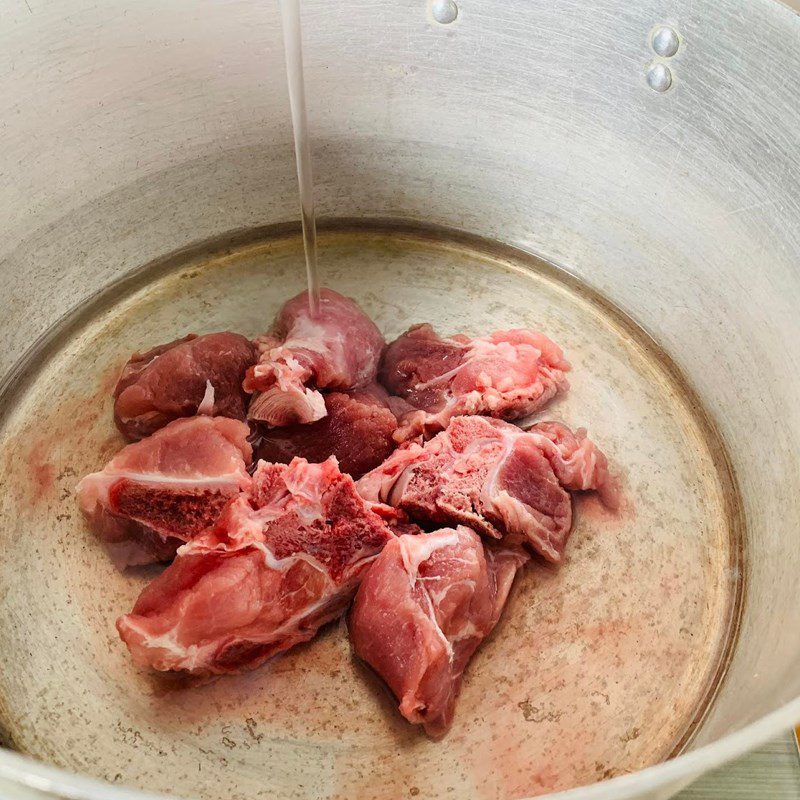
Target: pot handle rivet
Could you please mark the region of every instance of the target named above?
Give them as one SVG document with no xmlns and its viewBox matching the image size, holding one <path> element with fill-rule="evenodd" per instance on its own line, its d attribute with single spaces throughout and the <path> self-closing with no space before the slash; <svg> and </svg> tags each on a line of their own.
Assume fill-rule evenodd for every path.
<svg viewBox="0 0 800 800">
<path fill-rule="evenodd" d="M 656 28 L 651 37 L 651 46 L 655 53 L 660 56 L 666 58 L 674 56 L 678 50 L 680 45 L 680 41 L 677 32 L 669 26 L 664 25 Z"/>
<path fill-rule="evenodd" d="M 666 92 L 672 84 L 672 74 L 669 68 L 665 64 L 657 63 L 650 66 L 647 73 L 647 84 L 655 91 L 661 93 Z"/>
<path fill-rule="evenodd" d="M 430 7 L 430 11 L 431 15 L 436 22 L 444 25 L 449 24 L 455 21 L 459 12 L 458 6 L 454 0 L 431 0 Z"/>
</svg>

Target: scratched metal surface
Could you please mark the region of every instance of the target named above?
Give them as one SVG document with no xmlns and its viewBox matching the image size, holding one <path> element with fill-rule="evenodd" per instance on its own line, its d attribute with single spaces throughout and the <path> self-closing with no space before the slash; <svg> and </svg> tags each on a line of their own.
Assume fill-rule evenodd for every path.
<svg viewBox="0 0 800 800">
<path fill-rule="evenodd" d="M 570 392 L 548 409 L 547 417 L 588 428 L 622 474 L 628 503 L 619 515 L 606 513 L 595 497 L 580 498 L 566 563 L 558 571 L 536 562 L 521 573 L 499 628 L 469 666 L 453 728 L 443 742 L 432 742 L 400 718 L 380 684 L 352 658 L 343 624 L 252 673 L 189 689 L 135 668 L 112 626 L 153 573 L 118 573 L 75 508 L 74 485 L 81 475 L 99 468 L 122 444 L 110 414 L 109 388 L 128 352 L 193 331 L 233 329 L 254 337 L 305 281 L 299 237 L 246 244 L 227 255 L 224 243 L 174 265 L 176 270 L 99 309 L 54 343 L 40 371 L 14 397 L 14 410 L 0 426 L 0 465 L 5 491 L 0 500 L 0 584 L 4 585 L 8 624 L 0 628 L 0 725 L 18 749 L 50 763 L 117 783 L 207 799 L 253 800 L 276 796 L 298 800 L 381 800 L 413 793 L 433 799 L 452 795 L 486 800 L 546 794 L 622 775 L 665 759 L 691 737 L 721 677 L 734 640 L 742 580 L 742 523 L 721 447 L 697 403 L 650 340 L 581 287 L 540 262 L 436 234 L 362 229 L 324 232 L 319 241 L 326 282 L 358 300 L 390 339 L 421 319 L 444 331 L 474 335 L 491 328 L 538 327 L 559 342 L 572 361 Z M 55 672 L 48 642 L 56 629 L 61 657 Z M 436 291 L 447 274 L 448 296 Z"/>
<path fill-rule="evenodd" d="M 682 367 L 725 436 L 741 489 L 752 553 L 742 635 L 724 688 L 692 751 L 648 773 L 615 779 L 593 790 L 591 797 L 665 796 L 691 777 L 770 738 L 800 717 L 798 660 L 800 637 L 794 600 L 800 590 L 800 492 L 800 408 L 797 404 L 800 219 L 800 116 L 795 77 L 800 71 L 799 22 L 788 8 L 763 0 L 527 3 L 465 0 L 452 28 L 435 27 L 418 1 L 349 0 L 336 4 L 307 0 L 309 71 L 321 210 L 328 215 L 412 217 L 484 234 L 540 253 L 599 288 L 640 322 Z M 201 239 L 297 216 L 277 7 L 238 0 L 163 3 L 3 0 L 0 33 L 0 207 L 4 223 L 0 232 L 0 370 L 5 373 L 36 337 L 94 291 L 154 258 Z M 682 38 L 670 91 L 658 95 L 646 85 L 650 28 L 664 21 L 674 25 Z M 0 757 L 0 771 L 31 776 L 39 767 L 20 768 Z"/>
</svg>

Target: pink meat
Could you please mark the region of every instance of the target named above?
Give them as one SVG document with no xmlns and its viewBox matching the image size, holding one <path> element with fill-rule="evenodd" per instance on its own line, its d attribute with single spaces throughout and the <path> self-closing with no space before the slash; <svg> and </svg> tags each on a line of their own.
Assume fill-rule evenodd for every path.
<svg viewBox="0 0 800 800">
<path fill-rule="evenodd" d="M 396 435 L 397 441 L 408 441 L 421 435 L 427 438 L 446 427 L 453 416 L 479 414 L 507 420 L 521 419 L 539 409 L 558 393 L 566 391 L 569 385 L 564 374 L 570 369 L 560 348 L 541 333 L 519 329 L 495 332 L 487 336 L 470 339 L 460 334 L 446 339 L 440 338 L 428 323 L 411 328 L 387 347 L 380 366 L 379 379 L 391 394 L 399 396 L 417 410 L 406 415 Z"/>
<path fill-rule="evenodd" d="M 405 512 L 398 508 L 393 507 L 383 503 L 376 503 L 365 501 L 367 506 L 386 524 L 393 534 L 397 536 L 404 534 L 413 535 L 424 533 L 423 529 L 416 523 L 411 520 Z"/>
<path fill-rule="evenodd" d="M 572 503 L 567 490 L 596 490 L 608 507 L 615 508 L 620 500 L 618 483 L 609 472 L 606 458 L 581 430 L 574 433 L 558 422 L 541 423 L 526 431 L 504 421 L 481 417 L 455 417 L 445 430 L 422 446 L 414 444 L 396 451 L 379 467 L 362 477 L 358 483 L 359 493 L 371 503 L 384 503 L 403 510 L 413 519 L 440 524 L 465 524 L 489 538 L 509 537 L 522 540 L 551 562 L 560 562 L 572 525 Z"/>
<path fill-rule="evenodd" d="M 131 440 L 141 439 L 175 419 L 200 414 L 244 420 L 246 416 L 247 397 L 241 386 L 246 370 L 257 361 L 256 346 L 243 336 L 228 331 L 200 336 L 192 335 L 132 356 L 125 366 L 114 390 L 114 417 L 119 430 Z"/>
<path fill-rule="evenodd" d="M 365 576 L 357 593 L 349 621 L 350 636 L 355 652 L 383 678 L 400 702 L 399 711 L 410 723 L 422 724 L 430 737 L 442 736 L 450 727 L 464 669 L 477 648 L 499 620 L 517 569 L 529 558 L 520 548 L 491 545 L 485 548 L 473 530 L 460 526 L 417 536 L 401 536 L 390 541 Z"/>
<path fill-rule="evenodd" d="M 344 391 L 364 387 L 375 381 L 378 364 L 384 343 L 381 333 L 355 302 L 329 289 L 322 289 L 319 313 L 312 318 L 309 308 L 307 291 L 286 302 L 278 316 L 272 332 L 259 341 L 261 356 L 257 364 L 248 371 L 244 386 L 247 391 L 259 393 L 252 400 L 248 413 L 250 418 L 274 426 L 313 422 L 324 417 L 327 413 L 320 389 Z"/>
<path fill-rule="evenodd" d="M 250 493 L 232 500 L 213 530 L 182 547 L 173 563 L 142 592 L 131 613 L 118 619 L 117 628 L 138 665 L 199 674 L 233 673 L 255 668 L 272 656 L 314 636 L 320 626 L 340 615 L 348 605 L 367 566 L 372 562 L 393 534 L 356 493 L 352 479 L 340 473 L 333 458 L 317 466 L 296 458 L 289 466 L 259 463 Z"/>
<path fill-rule="evenodd" d="M 613 510 L 618 508 L 622 499 L 619 482 L 609 471 L 607 458 L 587 436 L 585 429 L 578 429 L 575 433 L 564 424 L 550 421 L 536 423 L 528 431 L 545 437 L 552 442 L 552 446 L 543 446 L 542 451 L 549 462 L 560 484 L 571 491 L 597 491 L 604 505 Z"/>
<path fill-rule="evenodd" d="M 119 568 L 171 559 L 179 546 L 213 525 L 229 499 L 250 486 L 251 480 L 247 471 L 253 453 L 247 441 L 249 430 L 245 423 L 227 418 L 201 416 L 175 420 L 146 439 L 126 446 L 99 472 L 88 475 L 78 483 L 77 494 L 80 507 Z"/>
<path fill-rule="evenodd" d="M 317 463 L 323 461 L 332 455 L 337 458 L 341 471 L 357 478 L 380 464 L 389 456 L 396 446 L 393 435 L 397 427 L 397 419 L 383 399 L 371 391 L 358 390 L 348 393 L 333 392 L 323 396 L 327 415 L 314 423 L 290 425 L 278 428 L 259 425 L 255 442 L 256 456 L 268 462 L 289 463 L 295 456 Z"/>
</svg>

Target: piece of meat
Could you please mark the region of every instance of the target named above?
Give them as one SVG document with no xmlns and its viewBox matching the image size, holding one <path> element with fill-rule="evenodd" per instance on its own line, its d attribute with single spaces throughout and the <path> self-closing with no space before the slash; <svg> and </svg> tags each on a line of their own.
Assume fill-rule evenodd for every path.
<svg viewBox="0 0 800 800">
<path fill-rule="evenodd" d="M 527 431 L 549 438 L 554 447 L 544 447 L 543 451 L 561 485 L 567 489 L 574 491 L 597 491 L 604 505 L 611 510 L 618 509 L 622 500 L 619 481 L 609 471 L 607 458 L 587 436 L 585 429 L 579 429 L 575 432 L 562 423 L 552 421 L 535 423 Z"/>
<path fill-rule="evenodd" d="M 427 438 L 445 428 L 453 416 L 479 414 L 507 420 L 521 419 L 539 409 L 560 392 L 567 391 L 568 385 L 565 374 L 570 368 L 558 346 L 541 333 L 519 329 L 495 332 L 487 336 L 470 339 L 460 334 L 443 340 L 428 323 L 413 327 L 386 347 L 379 371 L 379 380 L 390 393 L 401 397 L 416 410 L 406 414 L 396 436 L 397 441 L 407 441 L 420 437 Z"/>
<path fill-rule="evenodd" d="M 424 534 L 424 530 L 416 523 L 411 520 L 405 512 L 398 508 L 382 503 L 374 503 L 365 501 L 368 507 L 382 519 L 384 523 L 388 526 L 392 533 L 397 536 L 405 534 L 412 535 Z"/>
<path fill-rule="evenodd" d="M 253 453 L 247 439 L 250 430 L 245 423 L 227 418 L 200 416 L 173 421 L 144 440 L 128 445 L 110 461 L 102 471 L 88 475 L 78 483 L 77 497 L 81 509 L 119 568 L 172 559 L 179 546 L 213 525 L 227 501 L 250 486 L 251 480 L 247 470 Z"/>
<path fill-rule="evenodd" d="M 257 393 L 252 400 L 248 412 L 249 418 L 273 426 L 315 422 L 327 414 L 321 389 L 344 391 L 364 387 L 375 381 L 379 361 L 385 342 L 379 330 L 354 301 L 328 289 L 321 289 L 319 313 L 312 317 L 309 309 L 308 292 L 304 292 L 287 302 L 280 311 L 271 332 L 259 340 L 260 358 L 257 364 L 248 371 L 244 386 L 247 391 Z"/>
<path fill-rule="evenodd" d="M 341 471 L 357 478 L 380 464 L 389 456 L 396 446 L 393 435 L 397 427 L 397 420 L 383 398 L 372 391 L 356 390 L 349 393 L 333 392 L 324 396 L 326 416 L 313 423 L 290 425 L 277 428 L 258 424 L 253 441 L 257 458 L 270 462 L 287 463 L 297 456 L 316 463 L 323 461 L 332 455 L 336 457 Z"/>
<path fill-rule="evenodd" d="M 192 335 L 132 356 L 125 366 L 113 392 L 115 422 L 120 431 L 132 441 L 144 438 L 174 419 L 200 414 L 246 420 L 247 398 L 242 385 L 246 370 L 257 361 L 257 347 L 243 336 L 228 331 L 198 336 Z"/>
<path fill-rule="evenodd" d="M 354 652 L 380 675 L 400 702 L 399 711 L 409 722 L 422 725 L 430 736 L 439 737 L 449 730 L 464 669 L 477 648 L 499 620 L 517 570 L 529 558 L 520 548 L 497 545 L 483 546 L 478 536 L 470 528 L 460 527 L 414 536 L 403 535 L 389 542 L 362 581 L 349 617 L 349 630 Z"/>
<path fill-rule="evenodd" d="M 596 490 L 607 507 L 616 508 L 619 501 L 619 484 L 609 471 L 606 458 L 581 429 L 575 433 L 560 423 L 541 423 L 526 431 L 504 421 L 483 417 L 454 417 L 447 428 L 422 446 L 415 444 L 397 450 L 379 467 L 362 477 L 357 484 L 362 497 L 373 503 L 385 503 L 405 511 L 412 519 L 439 524 L 465 524 L 489 538 L 509 537 L 522 540 L 549 561 L 560 562 L 572 525 L 572 502 L 567 490 Z"/>
<path fill-rule="evenodd" d="M 254 474 L 251 492 L 231 501 L 213 530 L 182 547 L 173 563 L 142 592 L 131 613 L 118 619 L 117 628 L 137 664 L 161 670 L 184 671 L 200 675 L 232 673 L 255 668 L 272 656 L 314 636 L 321 625 L 339 616 L 348 605 L 365 570 L 393 535 L 357 494 L 352 478 L 339 472 L 334 458 L 315 466 L 299 458 L 287 466 L 260 462 Z"/>
</svg>

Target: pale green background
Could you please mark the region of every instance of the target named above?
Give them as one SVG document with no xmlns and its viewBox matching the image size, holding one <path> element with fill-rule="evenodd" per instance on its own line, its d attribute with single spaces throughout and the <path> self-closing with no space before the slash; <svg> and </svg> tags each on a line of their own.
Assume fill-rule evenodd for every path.
<svg viewBox="0 0 800 800">
<path fill-rule="evenodd" d="M 704 777 L 678 795 L 678 800 L 800 800 L 800 763 L 792 734 L 788 734 L 739 760 Z"/>
</svg>

